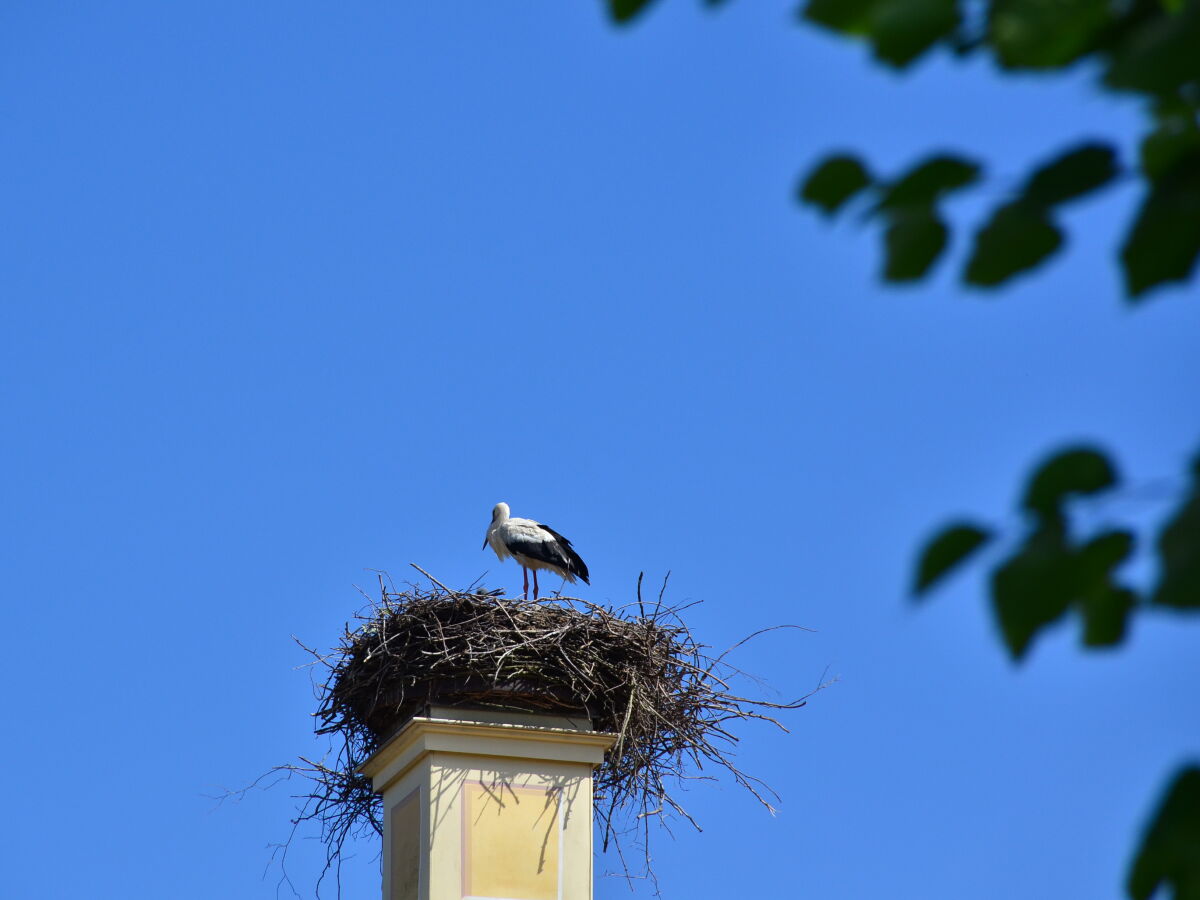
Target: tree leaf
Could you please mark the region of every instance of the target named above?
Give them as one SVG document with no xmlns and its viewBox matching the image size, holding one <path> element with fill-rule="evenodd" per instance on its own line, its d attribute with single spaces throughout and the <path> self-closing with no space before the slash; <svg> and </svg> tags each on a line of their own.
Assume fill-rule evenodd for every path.
<svg viewBox="0 0 1200 900">
<path fill-rule="evenodd" d="M 1083 643 L 1091 648 L 1117 645 L 1125 639 L 1129 614 L 1137 604 L 1137 593 L 1127 588 L 1110 586 L 1090 594 L 1085 595 L 1081 601 L 1081 610 L 1084 622 Z"/>
<path fill-rule="evenodd" d="M 802 17 L 812 22 L 843 33 L 861 35 L 869 33 L 871 26 L 871 13 L 878 0 L 810 0 L 804 8 Z"/>
<path fill-rule="evenodd" d="M 956 523 L 946 527 L 927 542 L 919 560 L 913 591 L 918 596 L 924 593 L 953 569 L 960 565 L 980 549 L 992 537 L 988 531 L 970 523 Z"/>
<path fill-rule="evenodd" d="M 990 5 L 988 27 L 990 41 L 1002 66 L 1010 68 L 1053 68 L 1065 66 L 1089 52 L 1104 29 L 1112 20 L 1111 5 L 1107 0 L 995 0 Z"/>
<path fill-rule="evenodd" d="M 1200 5 L 1192 1 L 1176 14 L 1142 17 L 1137 27 L 1117 44 L 1112 53 L 1112 60 L 1104 78 L 1109 87 L 1162 96 L 1174 94 L 1185 85 L 1200 80 L 1200 53 L 1195 52 L 1200 45 Z"/>
<path fill-rule="evenodd" d="M 1135 547 L 1135 538 L 1132 532 L 1125 530 L 1113 530 L 1098 535 L 1081 546 L 1077 552 L 1077 563 L 1081 584 L 1085 587 L 1094 584 L 1101 584 L 1109 579 L 1113 570 L 1129 557 Z"/>
<path fill-rule="evenodd" d="M 1196 159 L 1200 159 L 1200 130 L 1193 119 L 1180 117 L 1163 122 L 1143 139 L 1140 149 L 1140 162 L 1143 173 L 1152 180 L 1160 178 L 1191 157 L 1194 165 Z"/>
<path fill-rule="evenodd" d="M 954 33 L 960 21 L 957 0 L 881 0 L 873 6 L 869 28 L 875 55 L 878 59 L 897 67 L 906 66 L 922 55 L 938 41 Z"/>
<path fill-rule="evenodd" d="M 1178 510 L 1162 530 L 1157 541 L 1160 573 L 1159 580 L 1151 599 L 1154 604 L 1181 609 L 1200 609 L 1200 457 L 1196 463 L 1195 483 Z"/>
<path fill-rule="evenodd" d="M 1115 530 L 1100 535 L 1087 542 L 1076 553 L 1075 566 L 1080 609 L 1084 624 L 1083 643 L 1087 646 L 1110 646 L 1122 642 L 1126 632 L 1128 616 L 1137 603 L 1137 593 L 1113 582 L 1114 570 L 1130 556 L 1136 543 L 1133 533 L 1125 530 Z"/>
<path fill-rule="evenodd" d="M 1055 518 L 1060 517 L 1062 504 L 1070 494 L 1092 494 L 1113 486 L 1117 483 L 1116 471 L 1106 455 L 1098 450 L 1087 447 L 1076 447 L 1059 452 L 1041 464 L 1030 480 L 1022 503 L 1023 507 L 1044 517 Z"/>
<path fill-rule="evenodd" d="M 1025 656 L 1034 638 L 1040 630 L 1062 618 L 1068 610 L 1074 584 L 1074 558 L 1066 542 L 1064 527 L 1061 523 L 1048 523 L 1042 525 L 1029 536 L 1023 546 L 994 570 L 991 582 L 993 610 L 1005 645 L 1013 659 L 1019 661 Z"/>
<path fill-rule="evenodd" d="M 1043 206 L 1051 206 L 1061 204 L 1095 190 L 1111 181 L 1118 174 L 1117 153 L 1111 145 L 1100 143 L 1086 143 L 1064 153 L 1054 160 L 1040 167 L 1029 179 L 1021 195 L 1026 202 Z"/>
<path fill-rule="evenodd" d="M 948 238 L 947 228 L 931 207 L 921 209 L 898 212 L 893 215 L 884 233 L 886 259 L 884 273 L 885 280 L 900 282 L 916 280 L 923 277 L 945 248 Z"/>
<path fill-rule="evenodd" d="M 820 207 L 826 216 L 831 216 L 848 200 L 872 183 L 872 178 L 864 164 L 855 156 L 840 154 L 829 156 L 813 169 L 799 190 L 800 200 Z"/>
<path fill-rule="evenodd" d="M 911 207 L 927 207 L 944 195 L 972 184 L 979 179 L 982 169 L 976 162 L 959 157 L 940 153 L 922 161 L 888 186 L 876 209 L 885 211 Z"/>
<path fill-rule="evenodd" d="M 1121 250 L 1127 290 L 1132 300 L 1137 298 L 1151 288 L 1167 282 L 1187 280 L 1191 275 L 1200 252 L 1200 153 L 1192 153 L 1179 160 L 1169 170 L 1153 181 Z"/>
<path fill-rule="evenodd" d="M 965 281 L 973 285 L 990 287 L 998 285 L 1021 272 L 1033 268 L 1061 247 L 1063 240 L 1061 232 L 1046 216 L 1041 208 L 1018 201 L 1001 206 L 993 214 L 990 220 L 976 233 L 974 245 L 964 273 Z"/>
<path fill-rule="evenodd" d="M 1190 765 L 1179 772 L 1166 792 L 1147 829 L 1132 864 L 1127 883 L 1128 894 L 1132 900 L 1149 900 L 1161 887 L 1170 886 L 1175 900 L 1195 900 L 1200 897 L 1200 767 Z"/>
<path fill-rule="evenodd" d="M 655 0 L 608 0 L 608 5 L 610 17 L 615 22 L 624 24 L 632 20 L 652 4 Z"/>
</svg>

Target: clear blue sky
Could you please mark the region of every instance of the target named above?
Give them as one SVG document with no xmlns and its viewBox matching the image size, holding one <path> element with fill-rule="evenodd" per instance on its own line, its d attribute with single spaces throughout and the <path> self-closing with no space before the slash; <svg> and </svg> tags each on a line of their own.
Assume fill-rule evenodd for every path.
<svg viewBox="0 0 1200 900">
<path fill-rule="evenodd" d="M 686 0 L 666 0 L 631 31 L 610 28 L 597 2 L 59 2 L 7 5 L 0 31 L 3 464 L 8 779 L 0 892 L 11 898 L 274 898 L 267 845 L 286 836 L 291 805 L 285 787 L 216 809 L 209 796 L 318 746 L 311 734 L 312 693 L 292 636 L 329 646 L 380 568 L 403 578 L 414 561 L 449 583 L 520 588 L 520 570 L 479 551 L 491 506 L 500 499 L 570 535 L 594 572 L 588 600 L 626 603 L 640 570 L 655 581 L 671 569 L 670 598 L 702 601 L 692 625 L 716 647 L 781 621 L 818 629 L 761 640 L 739 660 L 787 696 L 810 689 L 827 669 L 841 681 L 788 719 L 791 735 L 749 730 L 740 760 L 785 797 L 774 819 L 728 783 L 686 795 L 706 831 L 660 840 L 655 858 L 667 897 L 1117 898 L 1134 836 L 1170 770 L 1200 750 L 1200 717 L 1180 715 L 1200 678 L 1197 622 L 1141 618 L 1121 652 L 1081 655 L 1073 631 L 1057 630 L 1019 670 L 1003 658 L 975 577 L 961 578 L 919 612 L 904 599 L 915 545 L 947 515 L 971 511 L 1009 519 L 1015 485 L 1035 457 L 1069 440 L 1092 437 L 1114 448 L 1133 481 L 1176 474 L 1199 439 L 1196 287 L 1165 291 L 1134 313 L 1121 303 L 1112 250 L 1137 196 L 1132 184 L 1066 213 L 1073 243 L 1063 260 L 999 296 L 963 293 L 947 267 L 927 286 L 898 292 L 879 285 L 876 235 L 845 222 L 830 229 L 790 201 L 796 175 L 827 149 L 861 146 L 885 170 L 946 146 L 978 151 L 1008 183 L 1042 154 L 1085 136 L 1135 137 L 1137 108 L 1096 94 L 1085 77 L 1010 80 L 941 57 L 900 78 L 869 63 L 861 49 L 792 23 L 793 0 L 731 3 L 715 15 Z M 376 896 L 373 849 L 364 845 L 344 873 L 347 896 Z M 309 885 L 320 847 L 309 841 L 292 850 L 297 884 Z M 598 898 L 630 896 L 623 883 L 601 880 Z M 967 222 L 981 205 L 964 199 L 951 212 Z"/>
</svg>

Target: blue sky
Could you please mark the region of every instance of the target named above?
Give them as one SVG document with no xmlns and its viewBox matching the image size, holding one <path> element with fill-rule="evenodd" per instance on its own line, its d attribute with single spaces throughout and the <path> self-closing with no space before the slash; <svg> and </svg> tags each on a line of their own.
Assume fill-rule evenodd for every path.
<svg viewBox="0 0 1200 900">
<path fill-rule="evenodd" d="M 817 630 L 765 637 L 738 659 L 787 697 L 811 689 L 827 670 L 841 680 L 787 720 L 791 734 L 748 730 L 738 759 L 784 795 L 774 819 L 728 783 L 686 795 L 706 831 L 659 840 L 655 860 L 666 896 L 1117 898 L 1136 832 L 1172 768 L 1200 752 L 1200 719 L 1179 714 L 1200 673 L 1196 622 L 1143 616 L 1120 652 L 1081 655 L 1072 630 L 1057 630 L 1017 669 L 1002 656 L 975 577 L 960 578 L 918 612 L 904 598 L 915 546 L 945 516 L 974 511 L 1012 527 L 1012 493 L 1033 459 L 1065 442 L 1093 438 L 1113 448 L 1134 483 L 1177 474 L 1198 440 L 1195 287 L 1163 291 L 1135 312 L 1121 302 L 1113 250 L 1137 196 L 1132 184 L 1066 211 L 1072 244 L 1059 262 L 999 295 L 961 291 L 949 266 L 916 290 L 881 287 L 876 235 L 847 221 L 831 228 L 790 201 L 797 174 L 828 149 L 862 146 L 882 171 L 896 171 L 929 149 L 960 148 L 982 154 L 1002 188 L 949 209 L 968 223 L 1033 161 L 1082 137 L 1136 138 L 1138 108 L 1094 92 L 1087 77 L 1011 80 L 939 57 L 900 77 L 868 63 L 861 49 L 792 23 L 792 2 L 730 3 L 716 15 L 683 0 L 666 0 L 632 30 L 613 30 L 596 2 L 84 3 L 49 2 L 6 8 L 0 33 L 2 318 L 4 527 L 10 780 L 0 892 L 9 897 L 271 898 L 278 888 L 267 845 L 286 836 L 291 803 L 283 787 L 217 808 L 210 796 L 319 746 L 311 734 L 312 691 L 293 637 L 330 646 L 380 568 L 404 579 L 414 561 L 449 583 L 520 588 L 520 570 L 478 550 L 492 505 L 500 499 L 570 535 L 594 574 L 588 600 L 627 603 L 640 570 L 655 581 L 671 570 L 670 599 L 704 601 L 691 616 L 696 633 L 719 648 L 762 626 L 791 621 Z M 346 896 L 375 896 L 378 873 L 366 844 L 343 872 Z M 309 840 L 291 851 L 295 883 L 310 886 L 321 848 Z M 630 896 L 623 882 L 599 880 L 598 898 Z"/>
</svg>

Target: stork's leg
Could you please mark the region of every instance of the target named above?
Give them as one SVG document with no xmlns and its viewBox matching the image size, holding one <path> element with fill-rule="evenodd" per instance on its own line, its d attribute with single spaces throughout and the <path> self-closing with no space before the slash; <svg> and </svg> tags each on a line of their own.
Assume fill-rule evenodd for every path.
<svg viewBox="0 0 1200 900">
<path fill-rule="evenodd" d="M 522 567 L 523 574 L 524 578 L 524 598 L 528 601 L 529 582 L 528 569 Z"/>
<path fill-rule="evenodd" d="M 537 570 L 535 569 L 533 570 L 534 586 L 534 600 L 538 600 L 539 587 L 538 589 Z"/>
</svg>

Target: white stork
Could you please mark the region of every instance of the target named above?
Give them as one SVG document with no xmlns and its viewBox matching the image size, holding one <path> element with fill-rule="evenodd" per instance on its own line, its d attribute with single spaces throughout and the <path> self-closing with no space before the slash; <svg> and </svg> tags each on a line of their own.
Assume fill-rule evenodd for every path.
<svg viewBox="0 0 1200 900">
<path fill-rule="evenodd" d="M 490 544 L 501 561 L 511 556 L 522 566 L 524 577 L 524 593 L 527 600 L 529 591 L 529 569 L 534 572 L 534 600 L 538 598 L 537 571 L 542 568 L 558 574 L 573 584 L 578 576 L 586 584 L 590 584 L 587 566 L 573 548 L 570 541 L 547 526 L 530 519 L 510 517 L 510 509 L 507 503 L 499 502 L 493 509 L 492 518 L 483 543 L 483 550 Z"/>
</svg>

